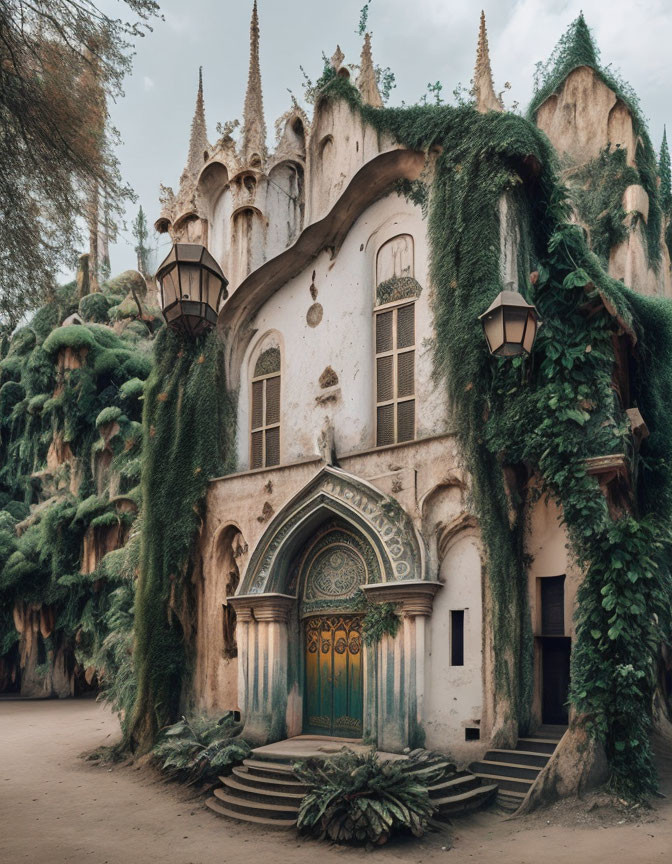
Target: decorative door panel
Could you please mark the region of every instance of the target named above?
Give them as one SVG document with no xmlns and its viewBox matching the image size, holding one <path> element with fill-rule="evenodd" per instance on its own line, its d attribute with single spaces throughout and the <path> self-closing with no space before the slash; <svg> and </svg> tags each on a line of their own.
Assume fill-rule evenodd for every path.
<svg viewBox="0 0 672 864">
<path fill-rule="evenodd" d="M 304 703 L 305 707 L 304 728 L 305 733 L 358 738 L 362 736 L 362 659 L 361 616 L 332 616 L 312 617 L 306 620 L 306 654 L 305 667 L 306 673 Z"/>
</svg>

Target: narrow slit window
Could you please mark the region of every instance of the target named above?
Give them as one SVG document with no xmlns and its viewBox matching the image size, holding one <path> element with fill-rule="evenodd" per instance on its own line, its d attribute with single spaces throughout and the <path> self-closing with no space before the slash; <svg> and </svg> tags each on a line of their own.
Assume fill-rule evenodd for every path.
<svg viewBox="0 0 672 864">
<path fill-rule="evenodd" d="M 376 447 L 413 440 L 415 435 L 415 303 L 409 303 L 378 312 L 375 317 L 376 369 Z"/>
<path fill-rule="evenodd" d="M 280 352 L 278 348 L 269 348 L 260 355 L 255 365 L 251 389 L 251 413 L 250 462 L 251 469 L 280 465 L 280 427 L 281 393 Z"/>
<path fill-rule="evenodd" d="M 464 610 L 451 610 L 451 650 L 450 661 L 452 666 L 464 666 Z"/>
</svg>

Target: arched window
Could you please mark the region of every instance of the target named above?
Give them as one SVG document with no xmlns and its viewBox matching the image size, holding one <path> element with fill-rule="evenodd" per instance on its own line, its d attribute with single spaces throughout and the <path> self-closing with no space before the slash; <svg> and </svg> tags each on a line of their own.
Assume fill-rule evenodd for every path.
<svg viewBox="0 0 672 864">
<path fill-rule="evenodd" d="M 376 368 L 376 447 L 413 440 L 415 436 L 415 302 L 402 304 L 376 312 L 375 320 Z"/>
<path fill-rule="evenodd" d="M 259 355 L 254 368 L 251 391 L 251 426 L 250 465 L 251 469 L 278 465 L 280 461 L 280 409 L 281 387 L 281 356 L 279 347 L 269 347 Z"/>
</svg>

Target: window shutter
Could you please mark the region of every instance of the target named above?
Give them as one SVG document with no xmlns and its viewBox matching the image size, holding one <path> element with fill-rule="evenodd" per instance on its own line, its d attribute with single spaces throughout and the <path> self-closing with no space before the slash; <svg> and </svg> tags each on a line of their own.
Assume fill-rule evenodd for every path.
<svg viewBox="0 0 672 864">
<path fill-rule="evenodd" d="M 266 379 L 266 410 L 265 425 L 275 424 L 280 422 L 280 376 L 270 378 Z"/>
<path fill-rule="evenodd" d="M 564 576 L 546 577 L 541 579 L 541 603 L 542 635 L 557 635 L 564 636 L 565 631 L 564 616 Z"/>
<path fill-rule="evenodd" d="M 394 397 L 393 366 L 394 358 L 391 354 L 386 356 L 377 358 L 377 402 L 391 401 Z"/>
<path fill-rule="evenodd" d="M 255 381 L 252 385 L 252 408 L 251 412 L 252 418 L 252 429 L 257 429 L 263 425 L 263 381 Z"/>
<path fill-rule="evenodd" d="M 377 407 L 377 446 L 384 446 L 394 443 L 394 404 L 382 406 Z"/>
<path fill-rule="evenodd" d="M 402 442 L 412 440 L 415 436 L 415 400 L 408 400 L 397 404 L 397 441 Z"/>
<path fill-rule="evenodd" d="M 251 438 L 251 468 L 253 469 L 263 467 L 263 432 L 259 431 L 260 432 L 253 432 Z"/>
<path fill-rule="evenodd" d="M 415 346 L 415 327 L 414 317 L 415 307 L 413 303 L 405 306 L 399 307 L 397 321 L 397 348 L 400 349 Z"/>
<path fill-rule="evenodd" d="M 274 466 L 279 464 L 280 460 L 280 431 L 279 427 L 266 430 L 266 466 Z"/>
<path fill-rule="evenodd" d="M 378 354 L 393 350 L 393 310 L 380 313 L 376 316 L 376 353 Z"/>
<path fill-rule="evenodd" d="M 397 395 L 399 398 L 414 395 L 415 366 L 414 362 L 415 356 L 415 351 L 408 351 L 397 355 Z"/>
</svg>

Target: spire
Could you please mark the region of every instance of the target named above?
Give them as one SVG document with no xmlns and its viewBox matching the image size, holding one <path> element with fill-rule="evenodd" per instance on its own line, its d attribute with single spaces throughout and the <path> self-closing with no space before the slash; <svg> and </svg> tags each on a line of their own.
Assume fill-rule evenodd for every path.
<svg viewBox="0 0 672 864">
<path fill-rule="evenodd" d="M 263 100 L 259 59 L 259 27 L 257 5 L 257 0 L 254 1 L 250 29 L 250 57 L 247 89 L 244 106 L 243 127 L 243 156 L 246 161 L 256 154 L 263 158 L 265 153 L 266 129 L 263 111 Z"/>
<path fill-rule="evenodd" d="M 477 53 L 473 85 L 473 92 L 476 104 L 476 110 L 483 114 L 491 110 L 500 112 L 504 110 L 501 100 L 495 92 L 493 82 L 489 54 L 485 16 L 483 10 L 481 14 Z"/>
<path fill-rule="evenodd" d="M 371 49 L 371 35 L 367 32 L 365 35 L 361 54 L 360 67 L 360 72 L 357 82 L 357 86 L 362 96 L 364 102 L 374 107 L 383 107 L 382 99 L 377 84 Z"/>
<path fill-rule="evenodd" d="M 187 173 L 192 177 L 197 176 L 205 160 L 204 154 L 209 152 L 210 147 L 207 138 L 203 93 L 202 72 L 202 67 L 199 67 L 199 82 L 195 109 L 191 127 L 189 150 L 186 168 Z"/>
</svg>

